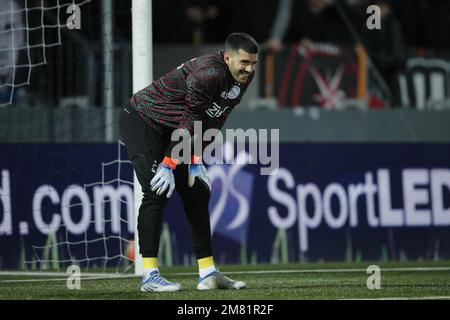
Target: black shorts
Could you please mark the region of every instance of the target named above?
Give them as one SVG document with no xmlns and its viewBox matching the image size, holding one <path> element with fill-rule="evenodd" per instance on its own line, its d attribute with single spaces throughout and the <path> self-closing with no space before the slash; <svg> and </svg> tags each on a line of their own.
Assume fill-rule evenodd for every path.
<svg viewBox="0 0 450 320">
<path fill-rule="evenodd" d="M 171 130 L 167 130 L 162 133 L 146 123 L 128 101 L 122 109 L 119 116 L 119 131 L 121 143 L 124 143 L 129 157 L 132 163 L 139 181 L 143 189 L 143 192 L 148 192 L 149 185 L 151 180 L 156 173 L 158 166 L 163 160 L 165 156 L 166 150 L 169 146 L 171 142 Z M 176 180 L 176 189 L 182 193 L 187 182 L 187 178 L 188 164 L 179 164 L 174 171 L 174 175 Z"/>
</svg>

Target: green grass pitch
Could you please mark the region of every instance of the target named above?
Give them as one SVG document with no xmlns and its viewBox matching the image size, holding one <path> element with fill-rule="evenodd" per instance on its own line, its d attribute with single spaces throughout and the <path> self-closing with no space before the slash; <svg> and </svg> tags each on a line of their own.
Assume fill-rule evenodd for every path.
<svg viewBox="0 0 450 320">
<path fill-rule="evenodd" d="M 0 300 L 15 300 L 42 299 L 46 300 L 101 299 L 139 300 L 143 299 L 154 300 L 272 300 L 333 299 L 401 299 L 405 298 L 420 299 L 450 299 L 450 261 L 424 261 L 420 262 L 377 262 L 271 265 L 222 266 L 221 270 L 230 277 L 245 281 L 249 288 L 240 291 L 220 290 L 201 292 L 196 290 L 197 273 L 194 267 L 183 267 L 161 268 L 161 274 L 170 280 L 180 282 L 184 290 L 174 293 L 142 293 L 138 291 L 140 278 L 135 277 L 115 278 L 109 279 L 89 278 L 89 274 L 82 271 L 81 290 L 71 290 L 67 288 L 67 275 L 58 276 L 54 275 L 43 276 L 11 274 L 0 272 Z M 366 272 L 368 265 L 379 265 L 381 272 L 381 289 L 368 290 L 367 280 L 371 275 Z"/>
</svg>

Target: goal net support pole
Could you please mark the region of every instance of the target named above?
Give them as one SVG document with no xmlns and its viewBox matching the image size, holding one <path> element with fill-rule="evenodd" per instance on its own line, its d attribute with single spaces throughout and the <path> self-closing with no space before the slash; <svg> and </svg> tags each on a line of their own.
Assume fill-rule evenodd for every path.
<svg viewBox="0 0 450 320">
<path fill-rule="evenodd" d="M 153 81 L 153 51 L 152 28 L 152 0 L 132 0 L 132 15 L 133 67 L 133 92 L 135 93 L 147 86 Z M 134 174 L 134 201 L 135 223 L 135 274 L 139 275 L 143 273 L 143 265 L 141 257 L 139 253 L 139 245 L 137 227 L 137 222 L 138 212 L 142 199 L 142 193 L 141 188 L 136 176 Z"/>
<path fill-rule="evenodd" d="M 114 54 L 113 23 L 113 4 L 111 0 L 102 0 L 102 6 L 103 50 L 103 63 L 104 91 L 103 104 L 106 109 L 105 116 L 106 114 L 105 123 L 105 137 L 107 142 L 113 142 L 113 128 L 112 124 L 114 123 L 114 78 Z"/>
</svg>

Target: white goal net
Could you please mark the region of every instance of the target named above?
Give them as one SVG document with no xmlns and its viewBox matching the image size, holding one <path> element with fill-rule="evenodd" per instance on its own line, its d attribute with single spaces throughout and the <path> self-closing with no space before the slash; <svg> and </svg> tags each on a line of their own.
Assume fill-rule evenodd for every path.
<svg viewBox="0 0 450 320">
<path fill-rule="evenodd" d="M 62 28 L 78 28 L 80 8 L 91 0 L 73 0 L 69 1 L 57 0 L 46 1 L 42 0 L 1 0 L 0 5 L 0 107 L 10 105 L 20 93 L 20 88 L 30 84 L 31 75 L 36 67 L 44 65 L 48 62 L 46 50 L 51 47 L 62 45 Z M 47 16 L 54 18 L 50 22 Z"/>
<path fill-rule="evenodd" d="M 131 60 L 131 38 L 126 34 L 131 27 L 131 1 L 111 2 L 107 13 L 101 1 L 79 0 L 0 0 L 0 243 L 0 270 L 13 269 L 27 271 L 65 271 L 70 265 L 78 265 L 83 271 L 110 273 L 132 272 L 135 258 L 134 237 L 135 220 L 134 209 L 133 171 L 124 148 L 117 139 L 116 107 L 131 95 L 131 75 L 131 67 L 122 62 Z M 114 14 L 119 15 L 123 25 L 113 25 L 116 42 L 105 47 L 105 13 L 109 15 L 110 23 L 115 21 Z M 105 121 L 106 104 L 101 94 L 107 91 L 112 92 L 109 123 Z M 113 67 L 120 85 L 106 80 L 104 71 Z M 104 51 L 109 51 L 111 61 L 104 58 Z M 109 131 L 112 138 L 106 138 Z"/>
</svg>

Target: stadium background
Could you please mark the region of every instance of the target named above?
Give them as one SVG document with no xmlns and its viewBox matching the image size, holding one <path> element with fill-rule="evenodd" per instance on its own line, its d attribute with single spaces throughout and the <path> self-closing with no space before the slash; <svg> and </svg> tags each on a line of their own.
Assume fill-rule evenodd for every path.
<svg viewBox="0 0 450 320">
<path fill-rule="evenodd" d="M 221 43 L 230 31 L 250 32 L 263 45 L 257 77 L 245 99 L 226 124 L 227 128 L 280 129 L 280 173 L 273 177 L 259 176 L 259 166 L 215 166 L 208 169 L 216 173 L 211 210 L 216 257 L 220 264 L 291 263 L 295 262 L 445 260 L 450 256 L 450 75 L 449 64 L 450 40 L 446 26 L 450 12 L 447 1 L 393 1 L 338 1 L 312 17 L 304 17 L 307 1 L 294 0 L 291 21 L 283 38 L 284 48 L 277 50 L 270 45 L 282 1 L 192 1 L 183 2 L 155 0 L 153 4 L 154 60 L 154 79 L 191 58 L 221 48 Z M 0 240 L 0 270 L 62 270 L 74 263 L 86 267 L 123 271 L 132 269 L 132 170 L 117 135 L 116 114 L 132 91 L 131 1 L 114 1 L 106 13 L 102 1 L 30 1 L 2 7 L 1 53 L 0 112 Z M 181 203 L 177 200 L 169 204 L 162 238 L 161 259 L 163 265 L 196 265 L 182 216 Z M 389 6 L 392 13 L 381 22 L 393 28 L 367 31 L 365 9 L 370 4 Z M 80 6 L 81 29 L 70 30 L 63 25 L 69 16 L 65 9 L 74 2 Z M 339 31 L 319 34 L 296 25 L 300 16 L 322 24 L 316 26 Z M 108 19 L 113 24 L 113 39 L 108 39 L 106 31 Z M 313 50 L 303 41 L 307 37 L 316 44 Z M 20 10 L 27 6 L 38 10 Z"/>
</svg>

